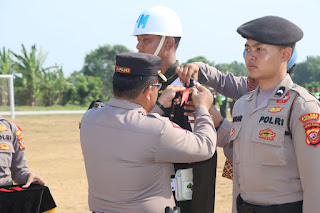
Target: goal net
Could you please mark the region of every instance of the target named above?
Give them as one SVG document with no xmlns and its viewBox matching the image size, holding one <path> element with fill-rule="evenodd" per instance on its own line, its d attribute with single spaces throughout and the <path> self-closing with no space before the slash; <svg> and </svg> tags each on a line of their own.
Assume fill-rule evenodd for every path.
<svg viewBox="0 0 320 213">
<path fill-rule="evenodd" d="M 14 88 L 13 79 L 13 75 L 4 75 L 0 74 L 0 106 L 9 106 L 10 104 L 10 110 L 11 118 L 13 119 L 15 118 L 14 99 Z M 5 113 L 1 113 L 0 111 L 0 115 Z"/>
</svg>

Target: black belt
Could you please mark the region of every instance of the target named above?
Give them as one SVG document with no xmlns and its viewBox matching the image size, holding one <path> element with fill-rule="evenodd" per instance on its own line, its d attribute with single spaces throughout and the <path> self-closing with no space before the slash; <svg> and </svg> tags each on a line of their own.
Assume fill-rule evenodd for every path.
<svg viewBox="0 0 320 213">
<path fill-rule="evenodd" d="M 299 201 L 291 203 L 288 203 L 276 205 L 272 205 L 266 206 L 251 204 L 246 202 L 242 199 L 240 195 L 237 198 L 237 207 L 238 213 L 289 213 L 287 212 L 294 213 L 302 213 L 302 207 L 303 201 Z"/>
</svg>

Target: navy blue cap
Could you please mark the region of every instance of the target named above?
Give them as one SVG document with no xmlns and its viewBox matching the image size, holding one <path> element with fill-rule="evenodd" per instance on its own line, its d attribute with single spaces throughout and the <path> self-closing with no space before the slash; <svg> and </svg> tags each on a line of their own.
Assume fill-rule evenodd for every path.
<svg viewBox="0 0 320 213">
<path fill-rule="evenodd" d="M 303 36 L 303 32 L 298 26 L 291 22 L 283 18 L 275 16 L 265 16 L 248 22 L 238 27 L 237 32 L 245 38 L 255 40 L 262 43 L 266 44 L 283 46 L 295 44 L 297 41 L 301 40 Z"/>
</svg>

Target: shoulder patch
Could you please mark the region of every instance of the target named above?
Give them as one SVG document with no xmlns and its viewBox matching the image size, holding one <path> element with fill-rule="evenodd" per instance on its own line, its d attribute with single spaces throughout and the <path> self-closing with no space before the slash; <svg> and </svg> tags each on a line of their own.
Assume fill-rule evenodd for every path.
<svg viewBox="0 0 320 213">
<path fill-rule="evenodd" d="M 16 131 L 15 134 L 16 135 L 19 142 L 20 146 L 19 146 L 21 150 L 25 150 L 24 139 L 22 135 L 22 133 L 20 129 Z"/>
<path fill-rule="evenodd" d="M 0 131 L 7 131 L 7 127 L 2 125 L 0 125 Z"/>
<path fill-rule="evenodd" d="M 306 136 L 306 141 L 307 145 L 311 146 L 316 147 L 320 144 L 319 129 L 320 131 L 320 123 L 318 122 L 310 122 L 312 123 L 308 123 L 303 126 L 305 130 Z"/>
<path fill-rule="evenodd" d="M 305 114 L 299 118 L 300 121 L 304 123 L 308 122 L 306 121 L 315 120 L 319 120 L 319 113 L 309 113 Z"/>
</svg>

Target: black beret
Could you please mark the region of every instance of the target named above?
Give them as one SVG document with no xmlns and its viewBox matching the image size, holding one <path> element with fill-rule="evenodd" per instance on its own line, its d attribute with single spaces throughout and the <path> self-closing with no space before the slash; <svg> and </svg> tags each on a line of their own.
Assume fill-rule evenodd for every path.
<svg viewBox="0 0 320 213">
<path fill-rule="evenodd" d="M 248 22 L 238 27 L 237 32 L 245 38 L 252 39 L 265 44 L 278 45 L 280 46 L 291 45 L 302 39 L 303 35 L 303 31 L 296 25 L 289 21 L 283 18 L 275 16 L 265 16 Z"/>
<path fill-rule="evenodd" d="M 116 55 L 116 65 L 115 72 L 117 72 L 131 75 L 150 76 L 158 76 L 158 71 L 160 71 L 161 67 L 161 59 L 160 57 L 149 54 L 143 53 L 122 53 Z"/>
</svg>

